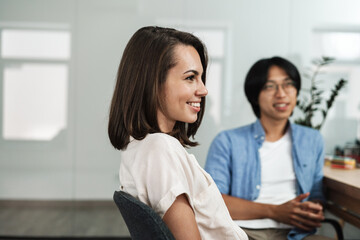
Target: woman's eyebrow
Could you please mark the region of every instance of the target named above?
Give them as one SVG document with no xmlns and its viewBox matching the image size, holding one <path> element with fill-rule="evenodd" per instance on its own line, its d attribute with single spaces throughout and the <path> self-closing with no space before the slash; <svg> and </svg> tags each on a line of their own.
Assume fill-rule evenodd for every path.
<svg viewBox="0 0 360 240">
<path fill-rule="evenodd" d="M 195 70 L 190 70 L 186 71 L 182 74 L 192 73 L 196 75 L 199 75 L 199 72 Z"/>
</svg>

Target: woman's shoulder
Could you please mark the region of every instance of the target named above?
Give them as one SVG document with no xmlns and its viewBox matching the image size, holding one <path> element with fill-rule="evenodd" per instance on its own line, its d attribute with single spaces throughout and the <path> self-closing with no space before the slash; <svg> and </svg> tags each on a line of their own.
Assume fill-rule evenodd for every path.
<svg viewBox="0 0 360 240">
<path fill-rule="evenodd" d="M 179 141 L 175 138 L 167 134 L 163 133 L 151 133 L 153 134 L 148 134 L 142 141 L 141 139 L 141 144 L 144 146 L 149 146 L 147 147 L 158 149 L 164 149 L 164 147 L 168 147 L 177 148 L 182 147 Z"/>
<path fill-rule="evenodd" d="M 150 156 L 156 156 L 158 157 L 163 156 L 167 157 L 172 156 L 172 157 L 176 156 L 184 156 L 186 151 L 177 139 L 167 134 L 163 133 L 151 133 L 153 134 L 148 134 L 145 138 L 141 140 L 137 140 L 133 139 L 129 145 L 128 149 L 132 151 L 135 156 L 147 157 L 149 159 Z"/>
<path fill-rule="evenodd" d="M 186 151 L 177 139 L 163 133 L 155 133 L 151 134 L 148 134 L 144 139 L 140 140 L 132 139 L 129 145 L 125 151 L 123 151 L 122 160 L 123 165 L 130 169 L 135 169 L 140 172 L 150 167 L 150 168 L 154 167 L 159 168 L 161 167 L 165 169 L 170 165 L 175 166 L 183 162 L 186 158 Z"/>
</svg>

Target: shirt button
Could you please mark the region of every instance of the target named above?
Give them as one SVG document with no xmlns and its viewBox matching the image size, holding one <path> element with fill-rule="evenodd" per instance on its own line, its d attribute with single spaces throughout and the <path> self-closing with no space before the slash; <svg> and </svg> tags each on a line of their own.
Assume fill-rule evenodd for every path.
<svg viewBox="0 0 360 240">
<path fill-rule="evenodd" d="M 264 137 L 264 136 L 262 136 L 261 138 L 263 141 Z"/>
<path fill-rule="evenodd" d="M 260 185 L 256 185 L 256 189 L 260 190 L 258 189 L 260 189 Z"/>
</svg>

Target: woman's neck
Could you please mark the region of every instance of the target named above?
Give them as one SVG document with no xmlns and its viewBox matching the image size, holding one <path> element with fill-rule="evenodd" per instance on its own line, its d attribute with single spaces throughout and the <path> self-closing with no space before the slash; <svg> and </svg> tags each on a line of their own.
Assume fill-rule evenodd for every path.
<svg viewBox="0 0 360 240">
<path fill-rule="evenodd" d="M 171 120 L 167 117 L 159 110 L 157 112 L 157 116 L 158 124 L 160 131 L 164 133 L 170 133 L 173 129 L 175 125 L 175 121 Z"/>
</svg>

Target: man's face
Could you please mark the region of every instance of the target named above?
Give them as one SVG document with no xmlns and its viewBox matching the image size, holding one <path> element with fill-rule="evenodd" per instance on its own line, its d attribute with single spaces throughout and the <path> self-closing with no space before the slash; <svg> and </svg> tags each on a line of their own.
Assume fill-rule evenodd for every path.
<svg viewBox="0 0 360 240">
<path fill-rule="evenodd" d="M 259 95 L 260 119 L 263 120 L 278 121 L 287 120 L 290 116 L 293 110 L 296 105 L 297 95 L 297 90 L 294 83 L 283 69 L 277 66 L 273 66 L 269 69 L 267 81 Z"/>
</svg>

